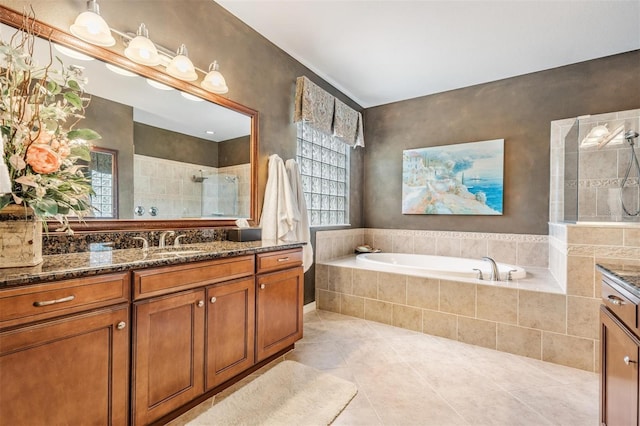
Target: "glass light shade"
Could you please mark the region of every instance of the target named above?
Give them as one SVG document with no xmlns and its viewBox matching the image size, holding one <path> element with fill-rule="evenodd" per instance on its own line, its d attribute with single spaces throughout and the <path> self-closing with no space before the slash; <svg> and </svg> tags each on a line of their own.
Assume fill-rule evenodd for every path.
<svg viewBox="0 0 640 426">
<path fill-rule="evenodd" d="M 53 43 L 54 48 L 63 54 L 74 59 L 80 60 L 83 61 L 92 61 L 95 59 L 94 58 L 87 55 L 81 53 L 73 49 Z"/>
<path fill-rule="evenodd" d="M 167 73 L 172 76 L 181 80 L 190 81 L 194 81 L 198 78 L 193 64 L 187 55 L 187 51 L 185 46 L 183 43 L 178 50 L 177 55 L 174 57 L 166 68 Z"/>
<path fill-rule="evenodd" d="M 168 91 L 170 90 L 174 90 L 173 88 L 169 86 L 151 79 L 148 79 L 147 77 L 146 81 L 149 85 L 155 88 L 160 90 L 164 90 Z"/>
<path fill-rule="evenodd" d="M 117 74 L 128 77 L 133 77 L 137 76 L 137 74 L 124 69 L 114 65 L 107 63 L 105 65 L 107 69 Z"/>
<path fill-rule="evenodd" d="M 130 41 L 127 47 L 124 51 L 125 56 L 134 62 L 144 65 L 154 66 L 160 64 L 160 57 L 156 47 L 152 41 L 148 37 L 148 32 L 144 24 L 141 24 L 137 32 L 137 36 Z"/>
<path fill-rule="evenodd" d="M 223 94 L 228 92 L 228 87 L 224 78 L 222 74 L 218 70 L 218 65 L 215 60 L 209 67 L 209 71 L 201 83 L 201 87 L 208 91 L 218 94 Z"/>
<path fill-rule="evenodd" d="M 201 98 L 188 93 L 182 92 L 180 92 L 181 96 L 188 100 L 196 102 L 202 102 L 205 100 Z"/>
<path fill-rule="evenodd" d="M 97 13 L 90 11 L 85 11 L 78 15 L 74 23 L 70 26 L 70 30 L 73 35 L 85 41 L 95 45 L 108 47 L 115 45 L 115 40 L 111 33 L 110 28 L 102 17 Z"/>
</svg>

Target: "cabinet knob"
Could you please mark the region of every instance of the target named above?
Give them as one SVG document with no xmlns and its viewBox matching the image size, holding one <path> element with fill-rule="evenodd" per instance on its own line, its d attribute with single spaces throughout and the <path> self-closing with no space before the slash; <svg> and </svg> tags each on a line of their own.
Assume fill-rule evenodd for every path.
<svg viewBox="0 0 640 426">
<path fill-rule="evenodd" d="M 261 284 L 260 287 L 260 289 L 265 289 L 266 287 L 266 285 L 265 284 Z"/>
<path fill-rule="evenodd" d="M 217 299 L 216 297 L 211 297 L 210 301 L 211 303 L 215 303 Z"/>
<path fill-rule="evenodd" d="M 126 323 L 123 321 L 119 321 L 121 322 L 117 323 L 116 328 L 119 330 L 121 330 L 125 328 L 126 327 Z"/>
<path fill-rule="evenodd" d="M 624 363 L 627 365 L 631 364 L 632 363 L 636 363 L 636 361 L 631 360 L 629 356 L 625 356 L 623 359 Z"/>
<path fill-rule="evenodd" d="M 201 300 L 197 302 L 197 307 L 202 307 L 204 306 L 204 302 L 205 301 Z"/>
</svg>

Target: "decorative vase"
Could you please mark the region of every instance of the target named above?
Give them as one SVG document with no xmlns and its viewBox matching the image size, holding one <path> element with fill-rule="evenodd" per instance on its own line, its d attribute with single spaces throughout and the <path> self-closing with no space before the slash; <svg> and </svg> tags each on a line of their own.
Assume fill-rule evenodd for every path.
<svg viewBox="0 0 640 426">
<path fill-rule="evenodd" d="M 0 210 L 0 268 L 19 267 L 35 266 L 39 264 L 43 261 L 42 254 L 42 224 L 40 219 L 36 216 L 31 208 L 20 205 L 11 204 Z"/>
</svg>

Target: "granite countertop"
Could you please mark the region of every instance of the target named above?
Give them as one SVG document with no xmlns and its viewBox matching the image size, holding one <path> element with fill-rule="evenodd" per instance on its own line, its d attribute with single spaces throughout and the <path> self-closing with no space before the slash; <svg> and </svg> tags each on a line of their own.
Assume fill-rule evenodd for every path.
<svg viewBox="0 0 640 426">
<path fill-rule="evenodd" d="M 638 297 L 640 298 L 640 263 L 635 262 L 625 263 L 608 263 L 598 263 L 597 266 L 602 273 L 610 278 Z"/>
<path fill-rule="evenodd" d="M 303 247 L 304 243 L 299 242 L 287 243 L 260 241 L 246 242 L 216 241 L 211 243 L 184 244 L 178 248 L 168 247 L 164 249 L 152 248 L 146 251 L 142 249 L 121 249 L 113 250 L 109 247 L 101 246 L 96 250 L 86 252 L 43 256 L 43 262 L 37 266 L 18 268 L 0 268 L 0 289 L 15 286 L 90 276 L 100 274 L 152 267 L 182 264 L 195 261 L 200 261 Z"/>
</svg>

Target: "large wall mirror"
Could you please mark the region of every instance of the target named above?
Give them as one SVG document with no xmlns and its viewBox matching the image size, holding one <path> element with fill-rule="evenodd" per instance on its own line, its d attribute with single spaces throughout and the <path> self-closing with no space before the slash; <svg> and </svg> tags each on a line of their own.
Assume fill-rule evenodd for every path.
<svg viewBox="0 0 640 426">
<path fill-rule="evenodd" d="M 34 55 L 46 64 L 52 51 L 66 66 L 73 64 L 84 68 L 83 75 L 89 80 L 85 88 L 91 99 L 83 121 L 79 126 L 96 130 L 103 137 L 93 143 L 96 161 L 105 161 L 101 153 L 110 152 L 114 162 L 113 177 L 96 177 L 96 196 L 93 200 L 100 212 L 85 220 L 85 224 L 73 225 L 76 230 L 96 230 L 175 227 L 175 228 L 221 226 L 233 224 L 239 217 L 255 222 L 257 213 L 257 112 L 230 100 L 205 91 L 198 86 L 172 78 L 158 68 L 136 65 L 118 52 L 88 44 L 60 30 L 38 23 L 37 32 L 53 42 L 53 50 L 45 38 L 39 38 Z M 10 36 L 22 22 L 23 14 L 0 7 L 3 37 Z M 103 189 L 110 179 L 118 184 L 109 189 Z M 105 166 L 95 163 L 90 169 L 101 170 Z M 110 202 L 113 208 L 103 212 Z"/>
</svg>

